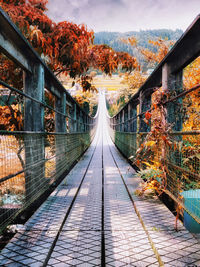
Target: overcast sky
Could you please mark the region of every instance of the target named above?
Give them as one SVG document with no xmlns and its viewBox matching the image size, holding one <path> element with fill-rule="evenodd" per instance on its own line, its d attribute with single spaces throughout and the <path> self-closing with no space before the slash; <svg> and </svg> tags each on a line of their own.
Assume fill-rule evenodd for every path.
<svg viewBox="0 0 200 267">
<path fill-rule="evenodd" d="M 200 0 L 49 0 L 48 9 L 49 7 L 48 14 L 53 20 L 57 22 L 65 20 L 71 21 L 77 24 L 83 23 L 87 25 L 88 29 L 92 29 L 96 32 L 101 31 L 120 31 L 120 32 L 167 28 L 168 29 L 178 29 L 186 30 L 186 29 L 200 12 Z"/>
</svg>

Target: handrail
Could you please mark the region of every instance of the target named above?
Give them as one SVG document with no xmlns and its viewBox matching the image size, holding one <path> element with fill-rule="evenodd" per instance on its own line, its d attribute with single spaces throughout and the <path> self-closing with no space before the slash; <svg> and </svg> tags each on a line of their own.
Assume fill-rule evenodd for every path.
<svg viewBox="0 0 200 267">
<path fill-rule="evenodd" d="M 73 103 L 77 105 L 80 110 L 84 113 L 86 113 L 83 109 L 67 91 L 61 83 L 46 64 L 45 63 L 38 54 L 32 47 L 17 27 L 11 20 L 7 14 L 3 11 L 1 7 L 0 8 L 0 36 L 6 36 L 6 41 L 7 41 L 12 44 L 14 44 L 13 47 L 21 54 L 26 58 L 29 64 L 30 65 L 31 65 L 31 61 L 37 62 L 43 66 L 44 68 L 46 78 L 45 81 L 47 89 L 53 94 L 59 97 L 59 92 L 64 92 L 66 95 L 68 100 Z M 0 38 L 0 51 L 4 52 L 9 57 L 17 62 L 17 64 L 20 64 L 23 69 L 31 72 L 31 70 L 30 66 L 24 66 L 23 62 L 20 62 L 17 58 L 17 56 L 12 55 L 7 51 L 5 49 L 1 41 L 4 41 Z M 49 84 L 49 80 L 51 81 L 54 86 L 55 91 L 50 88 Z"/>
<path fill-rule="evenodd" d="M 23 71 L 23 85 L 20 90 L 0 78 L 0 83 L 9 93 L 7 98 L 4 89 L 2 92 L 4 96 L 0 99 L 7 108 L 1 107 L 1 111 L 5 113 L 5 120 L 0 122 L 0 141 L 1 145 L 0 184 L 1 205 L 0 222 L 0 233 L 21 212 L 28 208 L 36 202 L 39 203 L 44 200 L 43 196 L 50 193 L 52 186 L 58 184 L 70 170 L 90 145 L 94 137 L 98 112 L 98 110 L 95 117 L 91 117 L 75 100 L 66 90 L 57 78 L 36 52 L 4 11 L 0 7 L 0 51 L 19 66 Z M 17 208 L 9 209 L 7 204 L 14 195 L 13 204 L 18 203 Z M 48 89 L 52 101 L 50 104 L 45 98 L 45 94 Z M 19 131 L 6 130 L 15 124 L 15 129 L 24 129 Z M 9 101 L 13 95 L 14 102 Z M 7 115 L 10 116 L 7 126 Z"/>
<path fill-rule="evenodd" d="M 120 109 L 114 117 L 119 114 L 122 110 L 126 108 L 130 102 L 134 103 L 134 101 L 140 97 L 140 93 L 151 89 L 151 93 L 156 88 L 161 86 L 163 82 L 162 80 L 163 72 L 164 65 L 168 65 L 168 74 L 172 74 L 177 73 L 193 61 L 200 53 L 200 37 L 199 33 L 200 29 L 200 13 L 187 29 L 165 57 L 156 67 L 152 73 L 147 79 L 144 83 L 132 97 L 125 105 L 124 107 Z"/>
<path fill-rule="evenodd" d="M 199 153 L 200 149 L 199 110 L 198 94 L 200 89 L 200 84 L 197 84 L 191 88 L 184 88 L 183 83 L 183 69 L 200 55 L 200 16 L 199 14 L 185 32 L 137 92 L 116 115 L 110 118 L 110 134 L 114 143 L 124 155 L 129 159 L 142 170 L 146 168 L 145 179 L 151 181 L 152 177 L 149 173 L 151 170 L 158 171 L 156 181 L 160 183 L 160 188 L 172 199 L 176 202 L 175 207 L 182 208 L 186 212 L 198 223 L 200 222 L 200 200 L 199 195 L 200 162 Z M 190 199 L 183 195 L 182 192 L 191 193 Z M 154 98 L 151 96 L 155 91 Z"/>
</svg>

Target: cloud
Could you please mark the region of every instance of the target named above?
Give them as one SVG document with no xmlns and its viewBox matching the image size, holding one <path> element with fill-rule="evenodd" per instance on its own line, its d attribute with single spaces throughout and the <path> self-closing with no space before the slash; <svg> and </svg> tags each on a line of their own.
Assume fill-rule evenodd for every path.
<svg viewBox="0 0 200 267">
<path fill-rule="evenodd" d="M 197 10 L 199 10 L 200 0 L 49 0 L 48 9 L 48 15 L 57 22 L 59 21 L 68 20 L 78 24 L 85 23 L 89 29 L 93 29 L 95 31 L 119 31 L 123 32 L 132 30 L 164 28 L 174 29 L 179 28 L 185 30 L 186 28 L 198 14 Z"/>
</svg>

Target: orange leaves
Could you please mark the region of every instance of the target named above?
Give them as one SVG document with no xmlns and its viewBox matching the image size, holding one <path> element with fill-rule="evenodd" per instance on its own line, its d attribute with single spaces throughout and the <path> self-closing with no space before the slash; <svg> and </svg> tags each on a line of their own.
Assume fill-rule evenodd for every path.
<svg viewBox="0 0 200 267">
<path fill-rule="evenodd" d="M 90 64 L 89 57 L 89 47 L 92 41 L 93 35 L 93 31 L 88 31 L 85 25 L 78 26 L 76 24 L 65 21 L 59 23 L 55 25 L 54 30 L 52 36 L 52 40 L 54 44 L 54 54 L 57 59 L 57 68 L 55 68 L 57 74 L 63 71 L 69 74 L 73 78 L 80 75 L 88 70 Z"/>
<path fill-rule="evenodd" d="M 158 106 L 157 104 L 153 103 L 153 106 L 154 110 L 157 110 Z"/>
<path fill-rule="evenodd" d="M 110 47 L 107 45 L 93 45 L 95 46 L 91 47 L 90 54 L 90 61 L 94 68 L 100 69 L 100 70 L 108 75 L 112 75 L 112 72 L 116 71 L 118 64 L 116 54 L 114 50 Z"/>
<path fill-rule="evenodd" d="M 142 120 L 148 125 L 149 125 L 149 121 L 152 115 L 151 114 L 148 110 L 145 114 L 145 118 Z"/>
<path fill-rule="evenodd" d="M 48 2 L 48 0 L 41 0 L 43 1 L 39 0 L 29 0 L 29 3 L 34 7 L 43 11 L 46 11 L 47 10 L 46 6 Z"/>
<path fill-rule="evenodd" d="M 186 131 L 194 130 L 198 130 L 200 126 L 200 118 L 199 113 L 200 107 L 200 103 L 199 99 L 200 95 L 200 89 L 199 89 L 189 94 L 189 96 L 183 99 L 183 104 L 186 109 L 186 116 L 187 118 L 184 123 L 183 128 Z M 185 68 L 184 73 L 184 79 L 183 79 L 185 87 L 189 89 L 195 86 L 200 83 L 200 57 L 198 57 L 189 65 Z"/>
<path fill-rule="evenodd" d="M 162 137 L 163 142 L 164 140 L 165 145 L 171 148 L 172 148 L 172 143 L 169 138 L 168 136 L 164 135 Z"/>
<path fill-rule="evenodd" d="M 166 55 L 170 49 L 174 42 L 170 41 L 169 41 L 166 39 L 162 40 L 164 39 L 159 38 L 156 40 L 149 40 L 149 43 L 153 45 L 156 49 L 157 50 L 156 52 L 152 52 L 151 50 L 138 47 L 137 40 L 134 36 L 133 36 L 126 39 L 121 39 L 121 41 L 125 43 L 130 45 L 135 48 L 143 55 L 147 62 L 152 63 L 159 63 Z"/>
<path fill-rule="evenodd" d="M 1 3 L 2 8 L 7 11 L 10 17 L 19 28 L 35 49 L 42 56 L 45 61 L 54 72 L 57 75 L 61 73 L 68 74 L 73 78 L 80 76 L 87 72 L 92 67 L 99 69 L 106 74 L 110 75 L 117 70 L 119 66 L 124 70 L 130 72 L 138 67 L 138 64 L 135 58 L 124 52 L 116 52 L 108 46 L 104 45 L 96 46 L 91 46 L 94 38 L 94 32 L 88 30 L 84 24 L 80 25 L 66 21 L 58 23 L 54 23 L 45 13 L 48 1 L 46 0 L 26 0 L 16 1 L 12 0 L 10 1 L 2 0 Z M 84 83 L 84 89 L 88 86 L 87 82 Z M 134 40 L 130 39 L 133 44 Z"/>
<path fill-rule="evenodd" d="M 22 115 L 19 109 L 18 110 L 18 105 L 13 105 L 11 106 L 0 106 L 0 122 L 1 128 L 2 126 L 5 130 L 14 131 L 18 131 L 22 130 L 23 126 L 23 122 Z"/>
<path fill-rule="evenodd" d="M 136 68 L 138 64 L 137 63 L 136 59 L 127 53 L 125 52 L 117 52 L 107 45 L 103 44 L 104 45 L 95 45 L 91 47 L 90 54 L 90 59 L 91 63 L 95 68 L 99 69 L 106 74 L 111 76 L 113 72 L 115 72 L 118 68 L 120 65 L 123 70 L 127 71 L 131 71 Z"/>
<path fill-rule="evenodd" d="M 135 69 L 138 68 L 138 63 L 136 59 L 137 58 L 135 58 L 129 54 L 125 52 L 116 52 L 115 55 L 116 55 L 116 59 L 118 64 L 121 64 L 122 71 L 123 70 L 127 71 L 125 72 L 130 72 Z"/>
<path fill-rule="evenodd" d="M 136 153 L 136 161 L 139 161 L 141 169 L 145 169 L 144 171 L 148 181 L 147 181 L 144 188 L 151 188 L 151 186 L 157 190 L 159 195 L 166 186 L 167 180 L 166 178 L 168 170 L 166 164 L 166 160 L 168 156 L 169 149 L 174 149 L 173 146 L 172 138 L 170 134 L 171 126 L 166 120 L 166 115 L 165 110 L 160 99 L 165 96 L 161 90 L 157 90 L 154 94 L 153 99 L 152 97 L 153 105 L 151 112 L 147 111 L 144 116 L 144 120 L 148 123 L 151 118 L 151 129 L 146 136 L 142 143 L 142 144 Z"/>
<path fill-rule="evenodd" d="M 2 0 L 0 5 L 9 15 L 13 21 L 20 29 L 25 36 L 40 55 L 43 55 L 43 58 L 49 65 L 56 74 L 63 72 L 74 77 L 78 76 L 87 71 L 89 67 L 88 47 L 93 41 L 93 32 L 86 29 L 88 28 L 84 25 L 79 26 L 70 22 L 61 22 L 57 24 L 51 21 L 51 19 L 44 13 L 48 0 L 32 0 L 10 1 Z"/>
<path fill-rule="evenodd" d="M 130 44 L 131 46 L 136 47 L 138 42 L 136 38 L 133 36 L 130 37 L 126 39 L 122 38 L 121 41 L 126 44 Z"/>
<path fill-rule="evenodd" d="M 151 117 L 151 114 L 148 110 L 145 114 L 145 117 L 148 121 Z"/>
<path fill-rule="evenodd" d="M 149 43 L 153 45 L 153 46 L 157 48 L 157 51 L 155 52 L 153 52 L 147 49 L 140 49 L 141 54 L 145 57 L 147 61 L 154 63 L 158 63 L 166 56 L 174 42 L 170 41 L 166 40 L 168 39 L 163 39 L 159 38 L 156 40 L 149 40 Z"/>
</svg>

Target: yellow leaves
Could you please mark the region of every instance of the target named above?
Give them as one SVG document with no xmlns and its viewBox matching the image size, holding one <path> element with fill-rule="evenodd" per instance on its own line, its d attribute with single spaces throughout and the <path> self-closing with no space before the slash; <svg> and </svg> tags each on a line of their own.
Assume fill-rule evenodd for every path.
<svg viewBox="0 0 200 267">
<path fill-rule="evenodd" d="M 155 141 L 149 141 L 145 143 L 145 146 L 150 147 L 154 146 L 156 143 Z"/>
<path fill-rule="evenodd" d="M 135 45 L 136 47 L 138 42 L 137 39 L 133 36 L 131 37 L 127 38 L 129 39 L 122 38 L 120 39 L 123 43 L 128 44 L 134 47 Z"/>
<path fill-rule="evenodd" d="M 196 85 L 200 83 L 200 57 L 198 57 L 189 65 L 185 68 L 184 73 L 184 84 L 186 87 L 187 88 L 191 88 Z"/>
<path fill-rule="evenodd" d="M 147 166 L 152 167 L 152 164 L 149 163 L 145 161 L 141 162 Z"/>
<path fill-rule="evenodd" d="M 184 98 L 183 101 L 183 105 L 185 105 L 186 106 L 187 120 L 186 119 L 183 125 L 183 129 L 186 131 L 194 130 L 198 130 L 200 126 L 200 121 L 199 114 L 200 106 L 199 95 L 200 89 L 197 90 L 189 94 L 189 96 Z M 185 68 L 184 73 L 184 84 L 187 89 L 189 89 L 195 86 L 200 83 L 200 57 L 198 57 L 189 65 Z"/>
<path fill-rule="evenodd" d="M 147 77 L 140 72 L 139 70 L 135 69 L 135 70 L 131 72 L 131 74 L 126 73 L 123 78 L 122 83 L 123 84 L 124 84 L 129 87 L 128 88 L 124 88 L 120 90 L 120 96 L 122 97 L 124 96 L 126 101 L 127 99 L 128 101 L 129 97 L 130 97 L 136 93 L 137 91 L 145 81 Z"/>
<path fill-rule="evenodd" d="M 96 94 L 94 92 L 96 91 L 90 91 L 92 90 L 88 91 L 78 90 L 74 96 L 73 96 L 75 99 L 79 104 L 79 105 L 83 107 L 84 103 L 89 103 L 90 109 L 91 110 L 92 110 L 93 106 L 97 104 Z"/>
<path fill-rule="evenodd" d="M 23 120 L 22 115 L 19 109 L 18 105 L 13 105 L 9 106 L 0 106 L 0 123 L 4 128 L 5 130 L 14 131 L 18 130 L 18 131 L 22 130 L 23 126 Z"/>
<path fill-rule="evenodd" d="M 153 45 L 153 46 L 157 48 L 157 50 L 156 52 L 152 52 L 151 50 L 138 47 L 137 44 L 137 39 L 133 36 L 126 39 L 121 39 L 122 42 L 126 44 L 128 44 L 135 48 L 145 57 L 146 61 L 150 62 L 151 63 L 159 63 L 166 55 L 174 43 L 173 41 L 168 41 L 167 39 L 163 39 L 159 38 L 156 40 L 149 40 L 149 43 Z"/>
<path fill-rule="evenodd" d="M 148 126 L 149 124 L 149 119 L 148 121 L 145 117 L 143 120 Z"/>
</svg>

